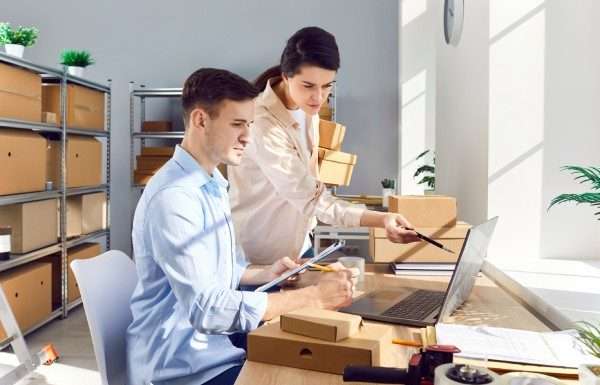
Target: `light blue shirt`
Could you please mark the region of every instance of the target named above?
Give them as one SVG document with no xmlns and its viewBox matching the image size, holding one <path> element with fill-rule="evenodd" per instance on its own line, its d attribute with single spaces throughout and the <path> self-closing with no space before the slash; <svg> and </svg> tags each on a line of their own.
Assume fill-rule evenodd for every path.
<svg viewBox="0 0 600 385">
<path fill-rule="evenodd" d="M 133 320 L 127 331 L 128 380 L 130 385 L 146 384 L 151 381 L 162 381 L 195 374 L 204 382 L 230 368 L 243 362 L 246 352 L 233 346 L 227 335 L 237 332 L 249 332 L 257 327 L 266 309 L 268 294 L 236 290 L 247 264 L 241 249 L 236 249 L 234 232 L 227 193 L 227 182 L 216 168 L 211 177 L 188 152 L 177 145 L 174 155 L 148 183 L 137 206 L 133 223 L 132 239 L 137 272 L 139 280 L 131 300 Z"/>
</svg>

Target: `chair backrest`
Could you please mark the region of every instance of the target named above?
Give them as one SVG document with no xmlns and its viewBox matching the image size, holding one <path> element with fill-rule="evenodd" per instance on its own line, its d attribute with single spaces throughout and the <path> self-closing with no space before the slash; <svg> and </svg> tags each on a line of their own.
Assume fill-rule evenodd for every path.
<svg viewBox="0 0 600 385">
<path fill-rule="evenodd" d="M 121 385 L 126 383 L 126 330 L 132 320 L 130 305 L 130 299 L 138 279 L 134 263 L 123 251 L 111 250 L 96 257 L 89 259 L 75 260 L 70 264 L 81 293 L 84 308 L 90 330 L 94 350 L 103 385 Z"/>
</svg>

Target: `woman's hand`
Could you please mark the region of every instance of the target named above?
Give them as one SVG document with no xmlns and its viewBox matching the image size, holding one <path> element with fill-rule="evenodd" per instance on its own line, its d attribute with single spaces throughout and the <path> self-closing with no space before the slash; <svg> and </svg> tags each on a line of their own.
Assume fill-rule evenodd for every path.
<svg viewBox="0 0 600 385">
<path fill-rule="evenodd" d="M 412 225 L 401 214 L 391 213 L 387 213 L 384 218 L 384 227 L 386 231 L 387 238 L 391 241 L 397 243 L 404 243 L 419 242 L 420 240 L 414 231 Z"/>
</svg>

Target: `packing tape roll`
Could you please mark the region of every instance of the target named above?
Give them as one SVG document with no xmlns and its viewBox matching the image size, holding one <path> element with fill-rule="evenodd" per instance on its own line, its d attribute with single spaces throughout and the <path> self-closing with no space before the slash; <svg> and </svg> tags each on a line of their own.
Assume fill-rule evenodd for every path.
<svg viewBox="0 0 600 385">
<path fill-rule="evenodd" d="M 459 382 L 449 378 L 447 374 L 449 370 L 455 366 L 459 366 L 452 363 L 442 365 L 438 366 L 435 370 L 434 377 L 434 385 L 464 385 L 469 383 Z M 491 382 L 488 382 L 484 385 L 500 385 L 500 376 L 497 374 L 486 368 L 471 366 L 472 369 L 476 369 L 479 374 L 484 375 L 489 375 L 491 379 Z"/>
<path fill-rule="evenodd" d="M 521 372 L 511 372 L 500 376 L 500 385 L 565 385 L 565 383 L 553 377 L 546 375 L 537 373 Z"/>
</svg>

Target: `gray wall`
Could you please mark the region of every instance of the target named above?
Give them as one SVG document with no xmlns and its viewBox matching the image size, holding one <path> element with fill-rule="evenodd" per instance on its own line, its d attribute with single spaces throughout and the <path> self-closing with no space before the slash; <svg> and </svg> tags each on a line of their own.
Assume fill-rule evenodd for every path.
<svg viewBox="0 0 600 385">
<path fill-rule="evenodd" d="M 397 175 L 398 131 L 398 0 L 363 1 L 359 0 L 306 0 L 301 2 L 289 0 L 241 1 L 223 0 L 187 2 L 181 1 L 107 1 L 99 2 L 59 0 L 48 2 L 23 0 L 3 4 L 2 19 L 15 24 L 39 26 L 41 36 L 36 46 L 27 49 L 26 58 L 46 65 L 57 65 L 59 52 L 64 48 L 88 48 L 97 59 L 97 64 L 89 69 L 87 77 L 100 81 L 113 78 L 112 143 L 112 247 L 130 252 L 130 218 L 134 197 L 129 187 L 129 117 L 128 82 L 144 83 L 151 87 L 179 87 L 192 71 L 205 65 L 226 68 L 252 79 L 266 67 L 276 63 L 286 40 L 295 30 L 308 25 L 318 25 L 335 34 L 342 53 L 342 66 L 338 79 L 338 120 L 349 127 L 343 150 L 358 154 L 358 162 L 350 188 L 340 190 L 349 193 L 379 193 L 381 178 Z"/>
</svg>

